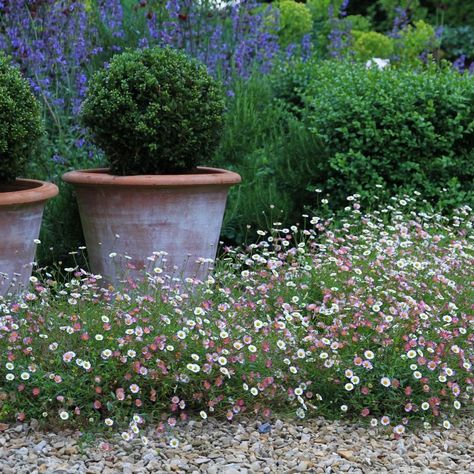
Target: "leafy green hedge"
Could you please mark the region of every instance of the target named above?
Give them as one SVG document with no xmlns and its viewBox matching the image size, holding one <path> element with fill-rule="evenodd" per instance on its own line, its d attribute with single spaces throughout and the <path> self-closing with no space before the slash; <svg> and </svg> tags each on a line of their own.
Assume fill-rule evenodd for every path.
<svg viewBox="0 0 474 474">
<path fill-rule="evenodd" d="M 336 207 L 343 206 L 348 194 L 359 193 L 363 199 L 370 199 L 377 190 L 388 195 L 417 191 L 431 204 L 444 208 L 464 204 L 473 204 L 474 182 L 474 77 L 462 75 L 448 68 L 431 67 L 423 70 L 407 69 L 368 69 L 362 65 L 351 63 L 322 62 L 305 64 L 293 67 L 280 74 L 277 89 L 278 95 L 300 119 L 322 146 L 314 155 L 311 163 L 300 176 L 300 188 L 317 187 L 330 194 L 332 204 Z M 299 169 L 301 165 L 295 156 L 294 168 Z"/>
</svg>

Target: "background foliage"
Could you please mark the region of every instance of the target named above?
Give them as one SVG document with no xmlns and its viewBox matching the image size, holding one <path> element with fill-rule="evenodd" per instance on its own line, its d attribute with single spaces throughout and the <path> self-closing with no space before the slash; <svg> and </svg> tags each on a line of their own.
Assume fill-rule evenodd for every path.
<svg viewBox="0 0 474 474">
<path fill-rule="evenodd" d="M 322 141 L 328 158 L 314 168 L 315 185 L 329 192 L 336 205 L 343 206 L 345 195 L 357 193 L 364 199 L 369 199 L 377 185 L 388 195 L 416 191 L 430 202 L 443 208 L 466 204 L 474 189 L 474 82 L 466 76 L 461 76 L 451 69 L 430 68 L 421 72 L 409 69 L 394 69 L 382 70 L 342 63 L 337 65 L 324 63 L 314 69 L 310 82 L 301 92 L 305 106 L 303 119 L 312 132 Z"/>
<path fill-rule="evenodd" d="M 324 0 L 259 2 L 253 1 L 226 2 L 179 0 L 102 0 L 97 2 L 86 0 L 0 1 L 0 47 L 9 53 L 24 74 L 40 102 L 46 133 L 34 160 L 28 161 L 26 175 L 55 181 L 60 187 L 60 195 L 47 206 L 38 257 L 41 263 L 68 258 L 68 252 L 84 243 L 75 200 L 71 189 L 61 183 L 60 176 L 70 169 L 95 167 L 104 164 L 104 156 L 90 142 L 78 118 L 91 75 L 127 48 L 144 48 L 155 45 L 176 48 L 204 63 L 211 75 L 223 81 L 226 92 L 226 114 L 222 140 L 214 157 L 216 164 L 239 172 L 244 178 L 242 185 L 232 190 L 223 231 L 225 241 L 237 242 L 255 237 L 255 231 L 274 219 L 290 222 L 300 220 L 301 211 L 319 204 L 325 193 L 342 186 L 368 189 L 389 171 L 380 167 L 394 168 L 395 185 L 389 180 L 388 192 L 411 188 L 423 181 L 430 203 L 448 208 L 461 201 L 472 202 L 472 190 L 466 181 L 471 169 L 465 152 L 473 142 L 467 117 L 472 113 L 472 103 L 467 94 L 473 77 L 446 72 L 440 64 L 441 58 L 449 58 L 458 71 L 468 71 L 474 59 L 472 6 L 468 2 L 419 0 L 384 0 L 370 1 Z M 375 56 L 389 60 L 391 71 L 380 78 L 386 88 L 384 105 L 395 114 L 391 127 L 406 123 L 410 106 L 415 111 L 414 130 L 390 143 L 391 157 L 370 153 L 370 144 L 386 141 L 385 131 L 367 124 L 379 124 L 375 101 L 365 96 L 359 106 L 350 85 L 355 80 L 365 83 L 364 64 Z M 441 92 L 439 101 L 433 97 L 435 112 L 429 112 L 427 93 L 401 90 L 403 84 L 409 87 L 425 75 L 438 86 L 430 86 L 429 93 Z M 349 132 L 343 143 L 341 137 L 324 142 L 320 133 L 311 132 L 343 122 Z M 321 124 L 315 110 L 329 114 Z M 439 124 L 444 120 L 448 125 L 446 135 L 440 131 Z M 346 157 L 336 166 L 335 155 L 340 152 Z M 333 207 L 343 206 L 341 198 L 331 200 Z M 417 172 L 401 172 L 416 163 Z M 390 93 L 390 86 L 399 91 L 399 98 Z M 393 112 L 399 102 L 404 113 Z M 454 93 L 449 101 L 443 88 Z M 424 130 L 418 123 L 422 118 L 427 123 Z M 342 96 L 331 106 L 334 94 Z"/>
</svg>

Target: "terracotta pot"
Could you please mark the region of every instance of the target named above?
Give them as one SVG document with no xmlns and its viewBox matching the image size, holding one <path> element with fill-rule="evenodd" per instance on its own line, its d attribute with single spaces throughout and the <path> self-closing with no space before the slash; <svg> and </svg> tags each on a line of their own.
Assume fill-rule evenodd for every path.
<svg viewBox="0 0 474 474">
<path fill-rule="evenodd" d="M 0 185 L 0 295 L 5 295 L 8 291 L 17 292 L 27 286 L 32 270 L 32 263 L 35 257 L 36 245 L 34 241 L 38 239 L 39 235 L 43 212 L 46 201 L 58 194 L 58 187 L 53 184 L 35 180 L 17 179 L 15 183 L 7 185 Z"/>
<path fill-rule="evenodd" d="M 201 279 L 207 275 L 207 265 L 196 263 L 199 258 L 215 259 L 228 190 L 231 185 L 239 183 L 241 179 L 238 174 L 220 169 L 201 167 L 194 173 L 178 175 L 117 176 L 109 174 L 106 169 L 80 170 L 66 173 L 62 179 L 75 187 L 92 272 L 103 276 L 106 281 L 114 283 L 123 278 L 126 270 L 132 276 L 144 275 L 142 269 L 152 269 L 154 265 L 164 268 L 165 272 L 181 278 L 194 277 Z M 154 264 L 147 258 L 160 251 L 167 252 L 166 261 Z M 125 254 L 132 259 L 125 259 Z"/>
</svg>

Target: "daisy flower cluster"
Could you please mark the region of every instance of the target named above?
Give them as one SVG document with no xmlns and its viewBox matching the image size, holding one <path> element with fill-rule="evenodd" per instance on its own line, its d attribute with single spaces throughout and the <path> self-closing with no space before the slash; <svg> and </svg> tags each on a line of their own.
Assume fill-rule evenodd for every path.
<svg viewBox="0 0 474 474">
<path fill-rule="evenodd" d="M 106 287 L 100 278 L 77 267 L 68 269 L 70 280 L 60 283 L 49 272 L 33 278 L 30 291 L 17 298 L 4 299 L 0 304 L 0 419 L 36 419 L 51 425 L 67 424 L 120 431 L 126 441 L 138 436 L 144 423 L 153 423 L 163 434 L 190 418 L 216 416 L 230 421 L 244 413 L 264 417 L 289 412 L 301 419 L 316 415 L 365 420 L 369 425 L 385 427 L 399 437 L 409 424 L 442 425 L 448 430 L 454 417 L 474 405 L 474 360 L 474 264 L 473 210 L 463 207 L 451 218 L 412 211 L 413 201 L 409 196 L 375 212 L 363 214 L 355 196 L 349 198 L 346 218 L 336 220 L 305 216 L 309 225 L 286 228 L 275 222 L 269 231 L 260 231 L 260 240 L 244 249 L 226 248 L 207 281 L 174 279 L 159 267 L 146 273 L 142 282 L 131 281 L 120 288 Z"/>
</svg>

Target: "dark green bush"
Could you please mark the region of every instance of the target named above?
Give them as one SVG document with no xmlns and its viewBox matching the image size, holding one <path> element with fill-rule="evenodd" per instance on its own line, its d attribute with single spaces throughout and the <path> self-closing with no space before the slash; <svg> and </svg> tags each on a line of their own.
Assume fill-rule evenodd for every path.
<svg viewBox="0 0 474 474">
<path fill-rule="evenodd" d="M 422 4 L 427 7 L 428 7 L 430 12 L 433 17 L 437 16 L 441 18 L 444 24 L 455 26 L 470 25 L 474 25 L 474 4 L 472 1 L 460 0 L 444 0 L 441 2 L 438 0 L 422 0 Z"/>
<path fill-rule="evenodd" d="M 42 127 L 39 104 L 34 96 L 26 79 L 22 77 L 21 72 L 10 64 L 9 58 L 0 53 L 0 182 L 11 182 L 23 172 L 26 164 L 31 155 L 36 143 L 42 132 Z"/>
<path fill-rule="evenodd" d="M 59 195 L 47 203 L 43 217 L 40 237 L 41 243 L 37 249 L 36 257 L 40 266 L 53 265 L 61 260 L 66 266 L 73 267 L 77 264 L 84 264 L 83 260 L 70 253 L 77 251 L 78 247 L 84 245 L 84 240 L 77 202 L 73 187 L 64 182 L 60 177 L 66 172 L 76 169 L 91 168 L 105 166 L 101 155 L 86 144 L 78 146 L 81 135 L 74 136 L 74 131 L 70 130 L 70 135 L 65 138 L 59 137 L 49 131 L 41 143 L 41 152 L 36 155 L 34 161 L 29 163 L 25 175 L 53 182 L 59 187 Z"/>
<path fill-rule="evenodd" d="M 432 67 L 418 71 L 413 69 L 367 69 L 364 65 L 349 63 L 323 62 L 294 67 L 279 81 L 280 95 L 291 105 L 290 110 L 295 110 L 295 104 L 302 104 L 297 110 L 304 124 L 323 145 L 323 152 L 315 149 L 311 161 L 300 175 L 300 187 L 320 188 L 330 194 L 334 207 L 343 207 L 347 194 L 358 193 L 366 200 L 383 191 L 387 195 L 417 191 L 430 203 L 444 208 L 464 204 L 474 204 L 474 77 L 462 75 L 449 68 Z M 301 168 L 298 158 L 293 154 L 296 160 L 294 164 L 295 169 Z"/>
<path fill-rule="evenodd" d="M 474 26 L 468 25 L 453 27 L 446 26 L 443 28 L 441 48 L 448 59 L 454 60 L 463 55 L 470 59 L 474 60 Z"/>
<path fill-rule="evenodd" d="M 168 48 L 152 48 L 127 52 L 115 56 L 111 61 L 109 67 L 95 74 L 92 78 L 87 96 L 82 109 L 82 121 L 89 129 L 96 144 L 104 151 L 113 173 L 124 175 L 171 173 L 190 171 L 199 164 L 204 164 L 209 160 L 217 146 L 223 124 L 224 101 L 222 88 L 207 72 L 204 66 L 179 51 Z"/>
</svg>

